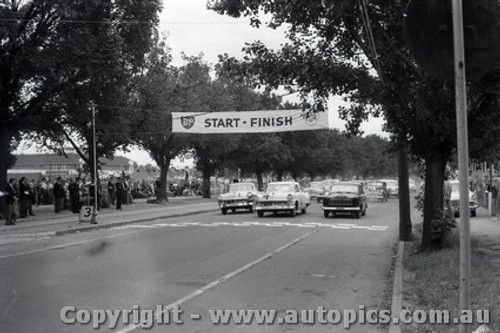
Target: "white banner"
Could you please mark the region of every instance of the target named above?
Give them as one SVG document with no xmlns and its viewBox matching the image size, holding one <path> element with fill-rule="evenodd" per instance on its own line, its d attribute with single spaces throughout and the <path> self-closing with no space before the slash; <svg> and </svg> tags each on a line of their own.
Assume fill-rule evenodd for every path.
<svg viewBox="0 0 500 333">
<path fill-rule="evenodd" d="M 219 112 L 176 112 L 172 113 L 173 132 L 181 133 L 202 134 L 252 133 L 281 132 L 326 129 L 328 128 L 328 116 L 327 112 L 322 112 L 316 113 L 299 110 L 271 110 L 269 111 L 241 111 Z"/>
</svg>

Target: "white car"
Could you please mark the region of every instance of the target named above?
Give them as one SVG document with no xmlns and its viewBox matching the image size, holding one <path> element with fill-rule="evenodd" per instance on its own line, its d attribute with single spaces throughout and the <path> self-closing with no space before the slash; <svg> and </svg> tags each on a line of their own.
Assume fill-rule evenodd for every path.
<svg viewBox="0 0 500 333">
<path fill-rule="evenodd" d="M 253 211 L 255 200 L 257 196 L 257 189 L 253 183 L 234 183 L 230 185 L 229 192 L 221 195 L 218 198 L 218 203 L 222 213 L 225 215 L 230 208 L 233 213 L 238 209 L 246 209 L 252 213 Z"/>
<path fill-rule="evenodd" d="M 460 204 L 459 191 L 459 180 L 450 180 L 448 182 L 451 188 L 451 197 L 450 195 L 451 206 L 454 216 L 457 217 L 459 216 L 459 208 Z M 469 189 L 469 198 L 470 214 L 472 217 L 476 217 L 476 211 L 479 206 L 476 194 Z M 449 208 L 445 206 L 445 211 Z"/>
<path fill-rule="evenodd" d="M 299 210 L 305 215 L 307 207 L 310 205 L 310 197 L 308 193 L 302 191 L 299 183 L 295 182 L 274 182 L 268 184 L 264 193 L 259 194 L 255 205 L 255 209 L 259 217 L 263 217 L 265 212 L 271 212 L 275 213 L 280 212 L 288 212 L 294 217 Z"/>
</svg>

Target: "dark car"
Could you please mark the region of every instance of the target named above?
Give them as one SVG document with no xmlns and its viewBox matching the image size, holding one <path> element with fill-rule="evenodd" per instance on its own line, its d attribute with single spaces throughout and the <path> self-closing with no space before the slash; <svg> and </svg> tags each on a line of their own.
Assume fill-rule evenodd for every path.
<svg viewBox="0 0 500 333">
<path fill-rule="evenodd" d="M 358 183 L 338 183 L 330 186 L 329 190 L 325 195 L 323 202 L 324 217 L 329 217 L 330 214 L 336 215 L 338 213 L 355 215 L 354 216 L 359 219 L 361 215 L 365 215 L 368 206 L 366 196 L 362 185 Z"/>
</svg>

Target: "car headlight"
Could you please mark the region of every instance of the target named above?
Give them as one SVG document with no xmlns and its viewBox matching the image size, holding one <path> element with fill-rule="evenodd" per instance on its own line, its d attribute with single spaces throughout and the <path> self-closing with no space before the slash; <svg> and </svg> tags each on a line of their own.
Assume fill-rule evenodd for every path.
<svg viewBox="0 0 500 333">
<path fill-rule="evenodd" d="M 248 198 L 252 198 L 253 194 L 250 192 L 248 192 L 247 195 Z"/>
<path fill-rule="evenodd" d="M 287 198 L 290 203 L 293 201 L 293 197 L 292 194 L 288 194 Z"/>
<path fill-rule="evenodd" d="M 471 195 L 471 200 L 473 201 L 477 201 L 477 196 L 475 193 Z"/>
</svg>

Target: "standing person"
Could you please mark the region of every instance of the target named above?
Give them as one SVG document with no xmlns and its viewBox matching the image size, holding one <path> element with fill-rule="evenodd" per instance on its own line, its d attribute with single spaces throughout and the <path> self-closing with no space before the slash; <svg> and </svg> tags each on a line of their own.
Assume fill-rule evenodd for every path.
<svg viewBox="0 0 500 333">
<path fill-rule="evenodd" d="M 127 178 L 124 178 L 123 182 L 124 192 L 124 198 L 123 203 L 126 203 L 124 204 L 129 205 L 130 203 L 130 191 L 131 191 L 129 182 L 128 182 Z"/>
<path fill-rule="evenodd" d="M 37 201 L 37 196 L 36 185 L 35 180 L 32 179 L 29 183 L 28 185 L 29 187 L 29 202 L 28 211 L 29 215 L 34 216 L 36 215 L 33 212 L 33 206 Z"/>
<path fill-rule="evenodd" d="M 110 200 L 111 204 L 114 205 L 116 204 L 117 196 L 116 185 L 116 180 L 114 176 L 112 176 L 108 182 L 107 187 Z"/>
<path fill-rule="evenodd" d="M 15 185 L 15 180 L 14 178 L 10 178 L 8 183 L 5 188 L 5 192 L 4 195 L 6 196 L 5 201 L 5 208 L 3 214 L 6 221 L 5 225 L 15 225 L 16 216 L 14 208 L 14 206 L 16 199 L 16 193 L 14 183 Z"/>
<path fill-rule="evenodd" d="M 122 204 L 124 203 L 126 192 L 124 187 L 123 180 L 119 177 L 117 178 L 116 189 L 116 209 L 118 210 L 122 210 Z"/>
<path fill-rule="evenodd" d="M 19 208 L 20 218 L 26 218 L 28 213 L 29 205 L 29 186 L 27 182 L 25 177 L 21 177 L 18 184 L 19 196 Z"/>
<path fill-rule="evenodd" d="M 71 209 L 73 213 L 79 213 L 80 207 L 80 190 L 79 186 L 80 179 L 76 177 L 76 181 L 74 178 L 70 178 L 70 183 L 68 187 L 69 195 L 70 195 Z"/>
<path fill-rule="evenodd" d="M 64 187 L 63 181 L 61 177 L 58 177 L 53 187 L 53 193 L 54 199 L 55 213 L 59 213 L 60 211 L 64 209 L 65 190 Z"/>
</svg>

